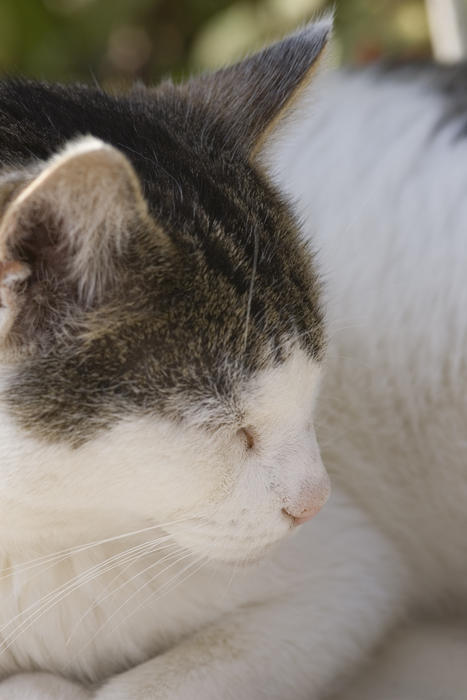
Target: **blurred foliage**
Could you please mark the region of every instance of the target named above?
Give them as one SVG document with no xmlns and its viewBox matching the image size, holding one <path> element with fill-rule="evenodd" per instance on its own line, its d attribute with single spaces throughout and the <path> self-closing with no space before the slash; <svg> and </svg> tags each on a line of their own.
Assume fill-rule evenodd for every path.
<svg viewBox="0 0 467 700">
<path fill-rule="evenodd" d="M 366 62 L 384 55 L 419 57 L 430 55 L 429 35 L 423 0 L 339 0 L 331 3 L 326 0 L 0 0 L 0 74 L 21 74 L 51 80 L 97 82 L 107 87 L 123 87 L 136 79 L 153 82 L 170 73 L 178 77 L 192 71 L 218 66 L 237 58 L 246 52 L 280 36 L 329 6 L 336 6 L 336 53 L 339 61 Z"/>
</svg>

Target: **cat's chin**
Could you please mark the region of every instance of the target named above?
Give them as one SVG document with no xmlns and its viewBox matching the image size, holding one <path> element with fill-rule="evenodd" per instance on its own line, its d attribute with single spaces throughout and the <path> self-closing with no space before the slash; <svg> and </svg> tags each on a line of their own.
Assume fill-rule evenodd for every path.
<svg viewBox="0 0 467 700">
<path fill-rule="evenodd" d="M 271 526 L 269 531 L 259 532 L 255 534 L 250 530 L 241 529 L 235 532 L 231 532 L 218 530 L 216 534 L 212 534 L 212 524 L 204 523 L 206 530 L 198 524 L 197 528 L 189 534 L 180 530 L 176 527 L 170 529 L 170 533 L 177 544 L 187 550 L 195 557 L 205 557 L 213 567 L 242 569 L 250 567 L 260 563 L 264 560 L 297 529 L 292 524 L 289 520 L 282 520 L 274 526 Z"/>
<path fill-rule="evenodd" d="M 221 557 L 211 558 L 210 562 L 214 568 L 232 568 L 238 570 L 251 568 L 262 563 L 280 544 L 282 540 L 271 543 L 271 544 L 259 551 L 250 553 L 242 557 L 234 557 L 230 558 L 226 557 Z"/>
<path fill-rule="evenodd" d="M 206 553 L 209 563 L 213 568 L 230 569 L 247 569 L 259 564 L 268 559 L 272 552 L 276 550 L 284 540 L 279 540 L 257 550 L 236 556 L 211 555 Z M 197 550 L 192 552 L 193 556 L 199 557 L 203 555 Z"/>
</svg>

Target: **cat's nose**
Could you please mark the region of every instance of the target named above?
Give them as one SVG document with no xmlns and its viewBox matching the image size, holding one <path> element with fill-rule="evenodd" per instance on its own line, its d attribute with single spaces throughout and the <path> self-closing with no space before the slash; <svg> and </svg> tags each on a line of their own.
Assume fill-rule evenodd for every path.
<svg viewBox="0 0 467 700">
<path fill-rule="evenodd" d="M 290 512 L 285 507 L 283 510 L 284 513 L 289 516 L 293 519 L 293 524 L 298 526 L 312 519 L 321 509 L 322 505 L 307 508 L 298 515 Z"/>
<path fill-rule="evenodd" d="M 318 513 L 328 500 L 330 493 L 330 483 L 326 473 L 326 478 L 323 478 L 320 485 L 311 490 L 305 502 L 303 500 L 300 505 L 295 507 L 288 505 L 282 509 L 284 513 L 292 518 L 295 525 L 300 525 L 310 520 Z"/>
</svg>

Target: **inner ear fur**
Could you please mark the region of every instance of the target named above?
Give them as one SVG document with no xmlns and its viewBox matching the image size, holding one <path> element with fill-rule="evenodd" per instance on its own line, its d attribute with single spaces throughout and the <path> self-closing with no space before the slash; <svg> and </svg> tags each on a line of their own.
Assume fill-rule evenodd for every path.
<svg viewBox="0 0 467 700">
<path fill-rule="evenodd" d="M 112 278 L 114 265 L 124 250 L 132 230 L 148 217 L 146 205 L 136 173 L 128 160 L 120 151 L 92 137 L 84 137 L 68 144 L 64 150 L 47 161 L 34 177 L 18 188 L 19 192 L 7 205 L 0 226 L 0 332 L 2 336 L 8 331 L 26 297 L 26 287 L 34 281 L 57 281 L 73 288 L 78 303 L 88 304 L 101 296 Z"/>
</svg>

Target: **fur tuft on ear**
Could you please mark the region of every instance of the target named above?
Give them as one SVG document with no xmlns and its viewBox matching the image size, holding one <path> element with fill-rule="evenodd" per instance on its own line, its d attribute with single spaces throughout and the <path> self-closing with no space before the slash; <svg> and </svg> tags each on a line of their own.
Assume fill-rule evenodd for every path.
<svg viewBox="0 0 467 700">
<path fill-rule="evenodd" d="M 53 279 L 64 281 L 73 286 L 79 301 L 87 305 L 100 297 L 107 286 L 116 260 L 123 249 L 130 233 L 137 223 L 147 216 L 147 209 L 136 174 L 127 158 L 118 150 L 93 137 L 83 137 L 70 143 L 59 153 L 46 162 L 33 179 L 26 177 L 18 193 L 7 206 L 0 225 L 0 321 L 2 335 L 10 325 L 24 295 L 21 291 L 26 280 Z"/>
<path fill-rule="evenodd" d="M 187 84 L 190 96 L 195 100 L 214 106 L 213 115 L 220 115 L 227 128 L 231 145 L 244 150 L 254 159 L 262 147 L 264 141 L 272 132 L 276 124 L 289 114 L 296 98 L 310 82 L 327 44 L 332 30 L 332 16 L 328 15 L 319 21 L 311 23 L 293 34 L 236 64 L 193 80 Z"/>
<path fill-rule="evenodd" d="M 6 335 L 10 329 L 21 305 L 18 296 L 15 292 L 17 287 L 29 277 L 30 273 L 30 269 L 26 264 L 16 261 L 4 263 L 0 262 L 0 339 Z"/>
</svg>

